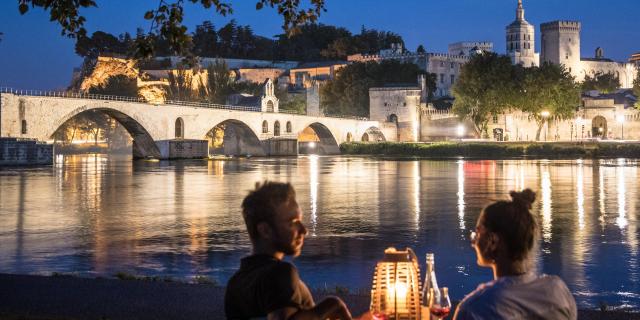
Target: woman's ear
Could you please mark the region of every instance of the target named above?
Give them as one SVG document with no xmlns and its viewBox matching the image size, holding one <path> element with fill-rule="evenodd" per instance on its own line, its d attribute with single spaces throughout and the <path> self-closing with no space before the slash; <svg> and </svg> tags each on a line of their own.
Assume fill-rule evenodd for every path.
<svg viewBox="0 0 640 320">
<path fill-rule="evenodd" d="M 487 254 L 488 252 L 488 257 L 495 260 L 497 258 L 499 247 L 499 237 L 496 233 L 490 232 L 489 232 L 487 236 L 486 249 Z"/>
<path fill-rule="evenodd" d="M 260 222 L 257 226 L 257 230 L 260 237 L 264 239 L 271 239 L 273 231 L 268 223 L 264 222 Z"/>
</svg>

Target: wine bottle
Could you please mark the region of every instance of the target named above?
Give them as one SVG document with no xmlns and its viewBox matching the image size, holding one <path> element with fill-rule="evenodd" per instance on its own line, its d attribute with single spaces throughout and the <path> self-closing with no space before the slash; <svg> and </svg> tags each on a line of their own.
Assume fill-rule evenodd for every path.
<svg viewBox="0 0 640 320">
<path fill-rule="evenodd" d="M 428 312 L 422 312 L 422 320 L 430 320 L 429 303 L 432 294 L 439 296 L 440 294 L 436 278 L 435 270 L 434 253 L 426 253 L 426 270 L 424 283 L 423 287 L 422 298 L 422 309 Z"/>
</svg>

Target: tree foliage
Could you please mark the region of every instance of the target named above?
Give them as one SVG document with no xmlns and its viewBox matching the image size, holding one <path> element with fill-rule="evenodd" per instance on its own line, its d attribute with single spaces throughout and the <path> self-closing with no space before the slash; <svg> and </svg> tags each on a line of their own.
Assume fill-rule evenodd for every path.
<svg viewBox="0 0 640 320">
<path fill-rule="evenodd" d="M 474 124 L 478 136 L 486 136 L 488 121 L 492 116 L 500 114 L 514 105 L 514 98 L 518 89 L 513 77 L 517 75 L 509 57 L 487 52 L 473 56 L 473 59 L 463 66 L 459 77 L 452 89 L 454 99 L 453 112 L 463 119 L 470 119 Z"/>
<path fill-rule="evenodd" d="M 224 104 L 228 95 L 232 92 L 232 85 L 233 79 L 231 79 L 228 67 L 224 61 L 217 60 L 208 66 L 207 67 L 207 82 L 199 84 L 200 95 L 203 99 L 205 101 L 218 104 Z"/>
<path fill-rule="evenodd" d="M 196 26 L 195 30 L 191 35 L 190 51 L 193 55 L 201 57 L 218 57 L 248 59 L 271 60 L 319 61 L 328 60 L 346 60 L 347 56 L 356 53 L 372 53 L 388 47 L 393 43 L 403 43 L 402 37 L 394 33 L 362 28 L 360 34 L 353 35 L 344 28 L 319 24 L 311 24 L 300 26 L 298 33 L 292 36 L 280 35 L 274 40 L 254 34 L 253 30 L 248 26 L 238 25 L 234 19 L 217 30 L 211 21 L 205 21 L 201 24 Z M 134 39 L 127 32 L 117 37 L 101 31 L 97 31 L 90 37 L 79 38 L 76 44 L 76 53 L 83 57 L 93 58 L 99 55 L 108 54 L 131 55 L 136 50 L 137 42 L 146 41 L 151 41 L 156 56 L 166 56 L 175 54 L 171 48 L 171 43 L 162 37 L 145 38 L 145 33 L 139 28 Z"/>
<path fill-rule="evenodd" d="M 193 89 L 193 70 L 181 66 L 173 72 L 174 71 L 168 72 L 168 78 L 169 84 L 167 90 L 167 99 L 171 100 L 182 101 L 192 101 L 195 97 L 195 93 Z"/>
<path fill-rule="evenodd" d="M 636 108 L 640 110 L 640 70 L 638 70 L 638 74 L 636 78 L 633 83 L 633 92 L 634 94 L 639 100 L 636 104 Z"/>
<path fill-rule="evenodd" d="M 149 20 L 151 24 L 149 32 L 135 39 L 137 57 L 149 57 L 154 55 L 154 44 L 156 39 L 160 38 L 166 41 L 171 51 L 179 55 L 190 55 L 191 37 L 188 33 L 188 29 L 183 24 L 185 2 L 200 5 L 206 9 L 211 9 L 223 16 L 233 13 L 232 5 L 222 0 L 158 0 L 158 6 L 144 13 L 144 19 Z M 27 13 L 30 8 L 41 8 L 48 12 L 50 20 L 59 24 L 62 28 L 61 34 L 78 40 L 87 36 L 85 25 L 86 19 L 79 10 L 98 6 L 96 1 L 90 0 L 18 0 L 18 9 L 21 14 Z M 283 19 L 282 27 L 286 34 L 296 34 L 299 26 L 309 23 L 315 23 L 320 15 L 325 9 L 325 0 L 308 0 L 301 4 L 301 0 L 256 0 L 256 9 L 260 10 L 265 7 L 275 8 Z"/>
<path fill-rule="evenodd" d="M 380 63 L 375 62 L 357 63 L 351 64 L 344 67 L 338 71 L 336 77 L 321 87 L 321 105 L 325 114 L 334 115 L 342 115 L 369 116 L 369 89 L 373 87 L 379 87 L 391 83 L 410 83 L 415 84 L 418 75 L 422 72 L 417 65 L 410 63 L 403 63 L 393 60 L 385 60 Z"/>
<path fill-rule="evenodd" d="M 618 76 L 611 72 L 606 73 L 598 72 L 593 75 L 586 75 L 584 80 L 582 83 L 582 90 L 585 91 L 596 90 L 602 93 L 609 93 L 613 92 L 621 87 L 621 84 Z"/>
<path fill-rule="evenodd" d="M 120 55 L 127 55 L 132 52 L 134 41 L 129 33 L 122 34 L 118 37 L 108 33 L 100 31 L 96 31 L 89 37 L 84 37 L 77 39 L 75 47 L 75 51 L 79 56 L 89 58 L 95 58 L 101 55 L 107 55 L 111 54 Z"/>
<path fill-rule="evenodd" d="M 89 88 L 89 93 L 93 94 L 112 95 L 118 96 L 137 97 L 138 95 L 137 78 L 131 78 L 125 75 L 114 75 L 116 76 L 109 77 L 106 82 L 103 86 L 93 87 Z"/>
<path fill-rule="evenodd" d="M 565 119 L 572 118 L 580 101 L 580 88 L 571 75 L 565 70 L 563 66 L 547 63 L 539 67 L 525 68 L 519 65 L 512 65 L 510 57 L 487 52 L 474 56 L 471 61 L 463 66 L 459 78 L 453 88 L 455 100 L 452 110 L 462 118 L 468 118 L 474 123 L 478 135 L 487 136 L 488 121 L 491 117 L 514 110 L 518 110 L 529 113 L 537 122 L 538 128 L 536 139 L 540 139 L 540 132 L 545 122 L 551 119 Z"/>
<path fill-rule="evenodd" d="M 521 110 L 528 113 L 535 119 L 538 126 L 536 134 L 536 140 L 540 140 L 540 134 L 544 124 L 552 118 L 563 120 L 573 118 L 577 107 L 580 102 L 580 88 L 568 71 L 561 65 L 546 62 L 539 67 L 535 67 L 523 69 L 524 75 L 521 85 L 521 92 L 518 96 L 516 107 Z"/>
</svg>

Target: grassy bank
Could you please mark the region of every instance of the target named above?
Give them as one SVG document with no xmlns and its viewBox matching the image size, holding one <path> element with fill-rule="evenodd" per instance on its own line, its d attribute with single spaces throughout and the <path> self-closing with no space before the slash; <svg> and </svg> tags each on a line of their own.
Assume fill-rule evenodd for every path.
<svg viewBox="0 0 640 320">
<path fill-rule="evenodd" d="M 427 143 L 398 143 L 394 142 L 368 143 L 351 142 L 340 144 L 341 153 L 351 155 L 377 155 L 400 156 L 412 156 L 430 158 L 454 158 L 459 157 L 493 159 L 526 157 L 535 158 L 640 158 L 640 143 L 603 143 L 599 142 L 579 143 L 560 142 L 538 143 L 507 142 L 503 143 L 491 142 L 449 142 Z"/>
</svg>

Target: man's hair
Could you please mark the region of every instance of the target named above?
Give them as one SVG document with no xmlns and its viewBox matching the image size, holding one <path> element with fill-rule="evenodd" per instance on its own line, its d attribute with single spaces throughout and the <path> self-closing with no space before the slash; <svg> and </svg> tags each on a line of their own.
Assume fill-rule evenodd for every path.
<svg viewBox="0 0 640 320">
<path fill-rule="evenodd" d="M 284 183 L 265 181 L 263 184 L 256 183 L 255 189 L 249 192 L 242 202 L 242 214 L 252 243 L 259 238 L 257 227 L 260 222 L 265 222 L 272 226 L 275 217 L 277 213 L 277 207 L 284 203 L 288 203 L 295 200 L 295 191 L 293 187 L 290 183 Z"/>
</svg>

